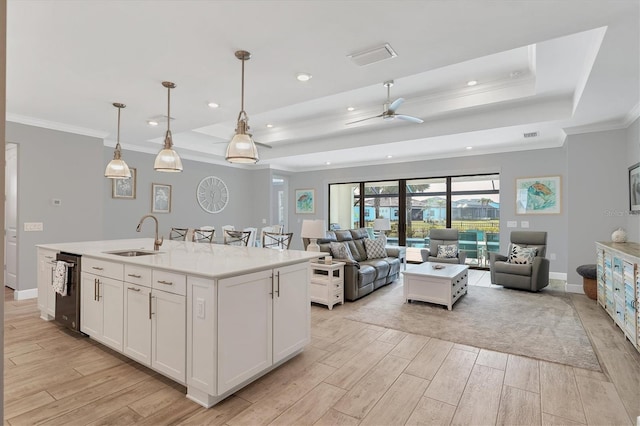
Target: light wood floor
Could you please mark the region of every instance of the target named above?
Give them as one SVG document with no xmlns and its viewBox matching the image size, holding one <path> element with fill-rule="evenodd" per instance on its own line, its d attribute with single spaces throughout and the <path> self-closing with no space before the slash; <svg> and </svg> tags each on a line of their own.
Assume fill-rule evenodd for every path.
<svg viewBox="0 0 640 426">
<path fill-rule="evenodd" d="M 43 423 L 49 425 L 206 424 L 247 425 L 280 424 L 355 425 L 359 424 L 392 425 L 410 424 L 535 425 L 632 425 L 640 414 L 640 357 L 607 317 L 592 301 L 581 295 L 572 296 L 603 368 L 603 373 L 579 369 L 509 354 L 499 353 L 344 319 L 350 304 L 329 309 L 312 305 L 312 343 L 302 354 L 207 411 L 185 398 L 185 388 L 86 338 L 67 332 L 54 324 L 39 319 L 35 300 L 13 301 L 10 292 L 5 294 L 5 424 L 20 425 Z M 485 272 L 477 271 L 472 278 L 473 284 L 486 286 Z"/>
</svg>

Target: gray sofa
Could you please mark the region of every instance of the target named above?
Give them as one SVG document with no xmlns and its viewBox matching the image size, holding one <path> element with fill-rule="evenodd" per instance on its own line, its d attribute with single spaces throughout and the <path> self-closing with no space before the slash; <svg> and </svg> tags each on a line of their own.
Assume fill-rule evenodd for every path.
<svg viewBox="0 0 640 426">
<path fill-rule="evenodd" d="M 366 228 L 327 231 L 325 238 L 317 241 L 320 247 L 321 252 L 331 253 L 330 242 L 343 242 L 347 244 L 354 259 L 333 259 L 346 263 L 344 270 L 344 295 L 346 300 L 354 301 L 399 278 L 401 262 L 399 258 L 400 249 L 393 247 L 386 247 L 387 257 L 367 260 L 367 255 L 364 240 L 369 238 Z M 308 239 L 303 239 L 305 249 L 309 242 Z"/>
</svg>

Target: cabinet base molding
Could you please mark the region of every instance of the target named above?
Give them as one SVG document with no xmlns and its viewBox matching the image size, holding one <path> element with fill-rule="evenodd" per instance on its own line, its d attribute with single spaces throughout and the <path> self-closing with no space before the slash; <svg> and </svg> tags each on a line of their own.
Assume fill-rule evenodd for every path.
<svg viewBox="0 0 640 426">
<path fill-rule="evenodd" d="M 250 378 L 219 395 L 211 395 L 193 386 L 187 386 L 187 392 L 186 397 L 190 400 L 206 408 L 210 408 L 261 377 L 303 352 L 302 348 L 278 362 L 263 370 Z"/>
</svg>

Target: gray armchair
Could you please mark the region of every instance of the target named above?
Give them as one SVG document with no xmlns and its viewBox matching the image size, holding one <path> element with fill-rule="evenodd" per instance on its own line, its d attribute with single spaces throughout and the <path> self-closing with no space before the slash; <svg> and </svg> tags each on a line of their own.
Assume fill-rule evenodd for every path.
<svg viewBox="0 0 640 426">
<path fill-rule="evenodd" d="M 446 229 L 431 229 L 429 234 L 430 246 L 428 249 L 422 249 L 421 254 L 423 262 L 453 263 L 454 264 L 464 264 L 466 259 L 466 252 L 460 252 L 459 247 L 459 234 L 458 229 L 444 228 Z M 458 257 L 454 258 L 443 258 L 437 257 L 438 251 L 438 247 L 441 245 L 456 245 L 458 248 Z"/>
<path fill-rule="evenodd" d="M 525 231 L 513 231 L 510 236 L 511 243 L 508 250 L 511 251 L 512 244 L 516 244 L 522 247 L 533 247 L 537 248 L 536 256 L 531 264 L 519 264 L 507 262 L 508 257 L 495 252 L 490 252 L 490 267 L 491 283 L 511 288 L 522 289 L 536 292 L 546 287 L 549 283 L 549 260 L 545 258 L 547 241 L 547 232 Z"/>
</svg>

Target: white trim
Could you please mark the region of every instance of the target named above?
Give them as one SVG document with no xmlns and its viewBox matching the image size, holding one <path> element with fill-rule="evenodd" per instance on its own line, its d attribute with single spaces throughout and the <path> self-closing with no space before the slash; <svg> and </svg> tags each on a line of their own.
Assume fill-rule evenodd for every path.
<svg viewBox="0 0 640 426">
<path fill-rule="evenodd" d="M 23 291 L 15 290 L 14 293 L 14 300 L 23 300 L 37 298 L 38 296 L 38 291 L 37 287 L 32 289 L 22 290 Z"/>
<path fill-rule="evenodd" d="M 6 121 L 54 130 L 77 134 L 104 139 L 109 133 L 102 131 L 67 124 L 44 120 L 22 115 L 8 113 L 6 116 Z"/>
<path fill-rule="evenodd" d="M 567 275 L 566 273 L 556 272 L 550 272 L 549 274 L 549 278 L 552 279 L 567 281 Z"/>
</svg>

